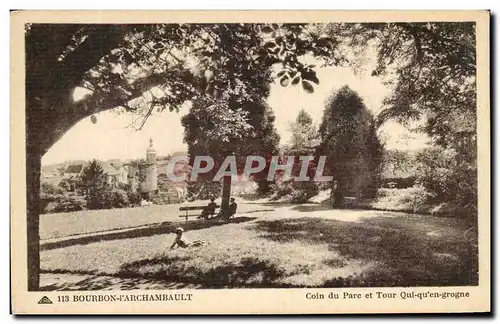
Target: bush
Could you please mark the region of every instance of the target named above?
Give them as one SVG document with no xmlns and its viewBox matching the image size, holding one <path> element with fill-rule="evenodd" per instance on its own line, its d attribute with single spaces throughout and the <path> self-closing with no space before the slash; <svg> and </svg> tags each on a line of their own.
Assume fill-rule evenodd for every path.
<svg viewBox="0 0 500 324">
<path fill-rule="evenodd" d="M 319 190 L 318 184 L 310 181 L 304 181 L 298 182 L 292 181 L 289 181 L 277 184 L 270 185 L 274 193 L 270 198 L 270 200 L 278 200 L 282 202 L 299 203 L 306 203 L 311 198 L 318 194 Z"/>
<path fill-rule="evenodd" d="M 54 212 L 66 212 L 79 211 L 84 210 L 87 203 L 85 199 L 80 196 L 72 195 L 70 196 L 62 196 L 60 197 L 58 202 L 57 202 L 52 210 Z"/>
<path fill-rule="evenodd" d="M 258 179 L 260 180 L 256 180 L 257 186 L 257 194 L 260 195 L 264 196 L 270 194 L 272 191 L 272 184 L 275 184 L 265 179 L 261 179 L 263 180 Z"/>
<path fill-rule="evenodd" d="M 41 182 L 40 191 L 40 195 L 45 195 L 49 196 L 54 195 L 60 195 L 64 193 L 65 192 L 64 188 L 55 185 L 50 183 L 45 182 Z"/>
<path fill-rule="evenodd" d="M 188 194 L 186 198 L 188 201 L 201 200 L 206 200 L 212 197 L 217 197 L 221 196 L 222 186 L 221 182 L 218 182 L 206 180 L 202 180 L 197 182 L 188 182 Z"/>
<path fill-rule="evenodd" d="M 430 204 L 434 197 L 426 188 L 419 186 L 420 187 L 415 187 L 403 189 L 391 189 L 383 188 L 378 190 L 375 200 L 372 204 L 372 207 L 379 209 L 397 211 L 405 211 L 419 213 L 429 213 L 432 205 Z"/>
<path fill-rule="evenodd" d="M 271 185 L 271 191 L 274 193 L 270 196 L 270 200 L 278 200 L 282 198 L 283 197 L 290 195 L 293 191 L 293 187 L 292 187 L 290 182 L 284 182 L 282 183 L 276 183 Z"/>
<path fill-rule="evenodd" d="M 119 189 L 123 190 L 127 192 L 130 191 L 131 187 L 130 186 L 128 183 L 125 183 L 117 182 L 116 187 Z"/>
<path fill-rule="evenodd" d="M 142 199 L 140 194 L 137 192 L 128 192 L 128 199 L 130 204 L 136 206 L 140 205 Z"/>
<path fill-rule="evenodd" d="M 476 213 L 477 204 L 477 168 L 475 164 L 468 162 L 466 158 L 453 149 L 432 148 L 424 151 L 417 156 L 417 182 L 428 189 L 435 197 L 435 203 L 448 203 L 448 207 L 443 209 L 458 209 L 462 208 L 468 212 Z"/>
<path fill-rule="evenodd" d="M 128 207 L 129 205 L 129 201 L 128 197 L 127 192 L 121 189 L 111 189 L 113 190 L 108 190 L 104 192 L 101 203 L 102 204 L 102 208 L 108 209 L 113 208 L 119 208 Z"/>
</svg>

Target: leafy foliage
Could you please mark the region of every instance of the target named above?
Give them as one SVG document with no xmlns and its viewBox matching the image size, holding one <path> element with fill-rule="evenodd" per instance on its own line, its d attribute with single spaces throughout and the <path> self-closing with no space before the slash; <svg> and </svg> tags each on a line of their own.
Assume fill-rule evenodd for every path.
<svg viewBox="0 0 500 324">
<path fill-rule="evenodd" d="M 453 149 L 443 149 L 438 147 L 427 149 L 417 156 L 417 180 L 433 194 L 438 202 L 448 202 L 469 212 L 474 215 L 477 213 L 477 167 L 470 165 L 468 161 L 463 159 L 459 153 Z"/>
<path fill-rule="evenodd" d="M 196 102 L 191 109 L 189 114 L 182 118 L 182 122 L 185 129 L 185 141 L 189 145 L 188 153 L 191 159 L 190 164 L 192 164 L 195 156 L 203 155 L 212 157 L 215 162 L 215 166 L 211 172 L 199 177 L 200 182 L 210 182 L 224 160 L 228 155 L 235 155 L 239 172 L 241 173 L 245 164 L 248 155 L 258 155 L 266 158 L 266 168 L 258 174 L 254 175 L 253 179 L 258 183 L 260 191 L 265 192 L 267 171 L 269 167 L 271 158 L 278 151 L 279 137 L 274 126 L 274 115 L 271 108 L 263 99 L 255 103 L 247 102 L 235 107 L 237 114 L 233 114 L 234 110 L 228 109 L 213 112 L 210 107 L 206 108 L 200 102 Z M 211 188 L 206 194 L 220 195 L 217 191 L 220 186 L 209 186 L 205 189 Z M 190 184 L 190 193 L 198 192 L 201 185 Z M 228 121 L 220 119 L 244 115 L 245 119 L 234 118 Z M 238 127 L 245 130 L 237 132 Z"/>
<path fill-rule="evenodd" d="M 221 196 L 222 184 L 221 182 L 212 181 L 206 177 L 202 177 L 202 175 L 199 176 L 199 181 L 193 182 L 188 182 L 188 192 L 189 194 L 187 198 L 189 202 L 198 199 L 202 200 L 206 200 L 212 197 L 217 198 Z"/>
<path fill-rule="evenodd" d="M 295 156 L 295 161 L 292 171 L 292 176 L 297 177 L 300 175 L 303 161 L 298 158 L 301 156 L 314 156 L 315 152 L 320 140 L 317 128 L 313 123 L 311 116 L 302 108 L 299 112 L 294 122 L 290 123 L 289 128 L 292 136 L 288 144 L 283 149 L 281 156 L 284 161 L 286 156 Z M 272 188 L 273 194 L 272 199 L 280 199 L 295 203 L 304 203 L 319 192 L 319 185 L 311 179 L 315 178 L 316 166 L 315 161 L 309 161 L 306 176 L 311 180 L 307 181 L 297 181 L 291 180 L 277 182 Z"/>
<path fill-rule="evenodd" d="M 101 198 L 101 202 L 102 208 L 108 209 L 113 208 L 119 208 L 128 207 L 130 203 L 129 201 L 127 192 L 121 189 L 116 188 L 112 188 L 114 189 L 106 190 Z"/>
<path fill-rule="evenodd" d="M 41 192 L 40 190 L 41 195 L 60 195 L 64 193 L 65 192 L 64 188 L 61 187 L 50 183 L 44 182 L 42 181 L 40 185 L 41 187 Z"/>
<path fill-rule="evenodd" d="M 58 200 L 51 212 L 67 212 L 80 211 L 85 209 L 87 204 L 87 202 L 83 197 L 75 195 L 67 195 L 65 196 L 61 196 Z"/>
<path fill-rule="evenodd" d="M 104 208 L 103 198 L 105 194 L 109 189 L 109 186 L 107 180 L 107 175 L 103 171 L 102 166 L 94 159 L 84 168 L 80 177 L 81 181 L 81 189 L 86 200 L 88 209 L 99 209 Z"/>
<path fill-rule="evenodd" d="M 314 84 L 318 85 L 320 82 L 314 70 L 315 65 L 306 63 L 302 58 L 308 56 L 314 57 L 325 65 L 342 65 L 347 63 L 347 59 L 344 54 L 339 51 L 339 46 L 341 42 L 340 38 L 333 34 L 329 35 L 325 33 L 324 25 L 304 24 L 274 24 L 263 26 L 261 30 L 264 33 L 266 42 L 263 46 L 268 50 L 261 56 L 257 57 L 257 60 L 281 64 L 281 69 L 276 76 L 279 80 L 280 84 L 285 87 L 290 85 L 295 86 L 300 83 L 304 91 L 308 93 L 314 93 Z"/>
<path fill-rule="evenodd" d="M 335 41 L 326 36 L 321 36 L 307 25 L 249 24 L 165 24 L 143 25 L 63 25 L 32 24 L 26 30 L 27 98 L 28 136 L 34 135 L 32 145 L 43 153 L 78 120 L 93 115 L 93 122 L 98 122 L 94 115 L 99 112 L 118 107 L 135 112 L 144 118 L 138 120 L 140 129 L 151 114 L 168 109 L 172 111 L 179 110 L 187 101 L 195 101 L 202 97 L 207 107 L 217 103 L 226 108 L 234 106 L 227 99 L 232 98 L 239 102 L 255 102 L 268 95 L 272 74 L 270 68 L 279 63 L 289 79 L 294 74 L 293 84 L 298 84 L 301 79 L 306 91 L 312 91 L 312 85 L 319 82 L 311 66 L 301 59 L 306 55 L 314 55 L 323 58 L 331 64 L 341 61 L 333 51 Z M 73 92 L 76 87 L 87 89 L 89 94 L 75 102 Z M 231 91 L 235 95 L 226 97 Z M 43 112 L 44 118 L 37 118 Z"/>
<path fill-rule="evenodd" d="M 339 183 L 340 188 L 347 193 L 355 194 L 356 196 L 373 197 L 379 184 L 380 179 L 382 156 L 382 146 L 377 137 L 374 119 L 365 106 L 360 96 L 348 87 L 344 86 L 339 91 L 332 94 L 327 101 L 319 131 L 321 138 L 321 143 L 318 148 L 317 155 L 323 155 L 327 156 L 325 169 L 327 174 L 332 175 Z"/>
<path fill-rule="evenodd" d="M 295 181 L 292 180 L 284 182 L 278 182 L 271 185 L 272 196 L 270 196 L 270 200 L 277 200 L 281 202 L 294 203 L 307 203 L 310 198 L 318 194 L 319 190 L 318 184 L 312 181 Z"/>
<path fill-rule="evenodd" d="M 367 51 L 368 44 L 376 47 L 377 63 L 371 74 L 382 77 L 393 90 L 390 96 L 384 101 L 384 108 L 377 118 L 379 124 L 392 118 L 407 124 L 413 121 L 418 121 L 422 124 L 419 129 L 431 137 L 436 147 L 421 156 L 421 180 L 429 189 L 443 199 L 455 203 L 475 205 L 475 195 L 471 192 L 477 189 L 476 86 L 476 39 L 475 22 L 429 22 L 427 23 L 407 23 L 330 25 L 330 33 L 339 34 L 340 30 L 346 37 L 346 45 L 356 49 L 359 54 Z M 439 158 L 446 166 L 439 166 L 431 159 L 423 156 Z M 444 171 L 447 175 L 436 175 Z M 457 160 L 452 162 L 451 155 Z"/>
<path fill-rule="evenodd" d="M 139 206 L 141 202 L 141 196 L 138 192 L 134 192 L 130 191 L 127 193 L 127 197 L 130 204 L 134 206 Z"/>
<path fill-rule="evenodd" d="M 429 214 L 431 209 L 432 203 L 434 196 L 425 188 L 421 186 L 411 187 L 402 189 L 390 188 L 383 188 L 379 189 L 375 198 L 369 207 L 382 210 L 400 211 L 424 214 Z"/>
<path fill-rule="evenodd" d="M 278 80 L 282 86 L 300 86 L 309 94 L 319 82 L 313 67 L 304 58 L 308 56 L 316 58 L 324 65 L 356 65 L 346 54 L 345 45 L 367 49 L 375 41 L 379 63 L 373 73 L 377 75 L 395 76 L 393 95 L 386 102 L 386 110 L 378 117 L 381 122 L 390 118 L 405 120 L 425 118 L 424 130 L 433 137 L 438 145 L 453 148 L 470 169 L 476 161 L 475 113 L 475 27 L 473 23 L 433 23 L 349 24 L 166 24 L 144 25 L 56 24 L 34 24 L 26 26 L 26 102 L 28 213 L 32 226 L 28 232 L 29 243 L 36 243 L 39 205 L 39 172 L 41 156 L 70 128 L 85 117 L 92 116 L 92 122 L 99 122 L 94 114 L 119 107 L 138 114 L 139 130 L 151 114 L 165 110 L 176 111 L 188 102 L 197 102 L 204 107 L 212 107 L 213 119 L 219 125 L 231 123 L 235 126 L 213 131 L 213 138 L 242 139 L 247 137 L 252 129 L 244 121 L 251 119 L 241 106 L 245 103 L 256 103 L 268 96 L 269 84 L 276 76 L 271 68 L 280 67 Z M 37 244 L 30 244 L 28 268 L 34 273 L 39 268 Z M 89 94 L 77 101 L 72 95 L 76 87 L 88 89 Z M 38 275 L 31 272 L 29 279 L 37 281 Z M 37 290 L 37 283 L 30 282 L 30 289 Z"/>
<path fill-rule="evenodd" d="M 303 108 L 299 113 L 294 122 L 290 123 L 288 129 L 292 136 L 288 144 L 285 149 L 286 154 L 299 156 L 302 155 L 311 155 L 315 152 L 315 148 L 318 146 L 320 141 L 318 131 L 316 125 L 314 125 L 311 117 Z"/>
</svg>

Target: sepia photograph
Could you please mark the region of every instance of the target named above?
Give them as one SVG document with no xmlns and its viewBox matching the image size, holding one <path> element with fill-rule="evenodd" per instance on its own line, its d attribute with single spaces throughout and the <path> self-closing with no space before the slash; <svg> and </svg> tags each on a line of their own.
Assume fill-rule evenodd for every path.
<svg viewBox="0 0 500 324">
<path fill-rule="evenodd" d="M 479 87 L 489 88 L 488 77 L 478 82 L 478 53 L 488 51 L 488 43 L 478 43 L 478 20 L 488 33 L 489 13 L 477 11 L 458 19 L 412 18 L 367 19 L 313 19 L 311 13 L 302 22 L 298 11 L 288 19 L 239 19 L 248 13 L 241 12 L 231 20 L 181 18 L 168 22 L 120 21 L 48 20 L 25 20 L 22 25 L 18 75 L 22 80 L 19 98 L 23 104 L 12 107 L 12 114 L 20 114 L 19 140 L 17 169 L 24 183 L 17 183 L 25 208 L 13 209 L 21 225 L 13 225 L 13 235 L 20 246 L 12 244 L 12 258 L 25 275 L 16 279 L 26 292 L 36 292 L 37 307 L 70 303 L 170 301 L 188 303 L 200 291 L 293 291 L 304 288 L 302 301 L 368 298 L 391 304 L 391 300 L 441 302 L 469 300 L 469 288 L 489 288 L 489 261 L 480 267 L 480 247 L 489 255 L 489 227 L 483 228 L 479 219 L 489 226 L 489 202 L 480 210 L 478 197 L 490 198 L 489 187 L 478 178 L 480 141 L 489 136 L 489 93 L 483 92 L 482 118 L 479 111 Z M 489 174 L 489 144 L 481 161 L 483 170 Z M 362 294 L 351 288 L 378 288 Z M 489 71 L 489 62 L 482 60 L 483 75 Z M 410 287 L 418 290 L 381 290 Z M 127 292 L 108 295 L 106 291 Z"/>
</svg>

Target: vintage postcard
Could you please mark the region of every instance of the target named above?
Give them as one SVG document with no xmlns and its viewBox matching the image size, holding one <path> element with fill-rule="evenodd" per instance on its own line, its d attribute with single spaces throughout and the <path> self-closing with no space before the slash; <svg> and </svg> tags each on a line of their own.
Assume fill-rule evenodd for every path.
<svg viewBox="0 0 500 324">
<path fill-rule="evenodd" d="M 11 228 L 12 312 L 16 314 L 318 314 L 490 312 L 490 174 L 489 11 L 19 11 L 11 13 Z"/>
</svg>

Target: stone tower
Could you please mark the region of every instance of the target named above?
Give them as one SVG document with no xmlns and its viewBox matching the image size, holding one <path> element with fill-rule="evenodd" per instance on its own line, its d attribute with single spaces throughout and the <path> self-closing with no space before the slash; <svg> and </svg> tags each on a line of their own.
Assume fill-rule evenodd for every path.
<svg viewBox="0 0 500 324">
<path fill-rule="evenodd" d="M 149 193 L 150 197 L 156 193 L 158 189 L 157 182 L 157 169 L 156 152 L 153 146 L 153 141 L 154 140 L 150 139 L 150 145 L 146 152 L 146 177 L 144 187 L 145 191 Z"/>
</svg>

